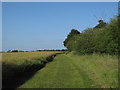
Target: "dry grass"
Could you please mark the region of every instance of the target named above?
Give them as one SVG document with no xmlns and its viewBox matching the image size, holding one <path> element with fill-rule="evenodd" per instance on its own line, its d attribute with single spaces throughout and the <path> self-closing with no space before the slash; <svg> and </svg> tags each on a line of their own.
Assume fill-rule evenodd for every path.
<svg viewBox="0 0 120 90">
<path fill-rule="evenodd" d="M 22 64 L 27 61 L 33 62 L 38 59 L 43 58 L 45 58 L 54 54 L 58 52 L 47 51 L 43 51 L 41 52 L 18 52 L 4 53 L 2 55 L 2 62 L 6 63 L 17 64 L 18 65 Z"/>
<path fill-rule="evenodd" d="M 6 53 L 2 53 L 2 72 L 3 78 L 2 76 L 3 84 L 3 88 L 8 87 L 8 88 L 10 87 L 14 88 L 18 86 L 18 85 L 23 83 L 32 76 L 35 72 L 43 67 L 44 67 L 45 63 L 49 62 L 56 53 L 60 53 L 61 52 L 51 51 L 44 51 L 40 52 L 14 52 Z"/>
</svg>

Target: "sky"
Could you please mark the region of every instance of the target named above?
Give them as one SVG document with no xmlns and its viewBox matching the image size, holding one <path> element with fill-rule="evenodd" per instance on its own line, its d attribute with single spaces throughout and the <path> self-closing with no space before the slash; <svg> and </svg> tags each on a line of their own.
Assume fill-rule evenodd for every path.
<svg viewBox="0 0 120 90">
<path fill-rule="evenodd" d="M 67 36 L 71 29 L 76 29 L 81 32 L 85 29 L 93 27 L 97 25 L 98 23 L 98 19 L 102 19 L 101 18 L 107 22 L 109 22 L 111 17 L 112 19 L 118 12 L 118 3 L 116 2 L 68 2 L 15 2 L 3 2 L 2 5 L 2 50 L 4 51 L 16 49 L 19 50 L 28 50 L 48 49 L 64 49 L 63 42 Z"/>
</svg>

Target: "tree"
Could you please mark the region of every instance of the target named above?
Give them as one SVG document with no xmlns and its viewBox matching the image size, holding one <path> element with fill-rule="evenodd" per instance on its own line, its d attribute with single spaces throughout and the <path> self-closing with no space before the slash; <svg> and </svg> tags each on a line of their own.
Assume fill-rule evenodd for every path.
<svg viewBox="0 0 120 90">
<path fill-rule="evenodd" d="M 102 20 L 99 20 L 99 24 L 98 24 L 94 27 L 93 28 L 89 28 L 85 30 L 81 33 L 78 31 L 74 29 L 72 29 L 70 33 L 68 35 L 64 42 L 64 46 L 69 50 L 67 51 L 74 51 L 80 54 L 86 54 L 96 52 L 103 53 L 114 54 L 118 54 L 119 50 L 118 52 L 118 44 L 119 40 L 118 38 L 120 37 L 119 32 L 118 22 L 120 21 L 120 16 L 116 17 L 118 18 L 111 19 L 110 23 L 107 23 Z"/>
<path fill-rule="evenodd" d="M 99 24 L 97 24 L 94 28 L 94 29 L 99 28 L 100 28 L 104 27 L 108 24 L 102 20 L 98 20 Z"/>
<path fill-rule="evenodd" d="M 76 36 L 80 34 L 80 32 L 78 30 L 74 29 L 72 29 L 70 33 L 68 35 L 64 42 L 63 42 L 65 47 L 70 51 L 73 49 L 74 45 L 75 44 L 73 44 L 76 39 Z"/>
</svg>

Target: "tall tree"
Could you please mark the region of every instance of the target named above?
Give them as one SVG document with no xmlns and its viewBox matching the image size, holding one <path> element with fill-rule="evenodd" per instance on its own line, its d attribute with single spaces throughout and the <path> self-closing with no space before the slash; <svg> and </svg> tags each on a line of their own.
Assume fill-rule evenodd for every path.
<svg viewBox="0 0 120 90">
<path fill-rule="evenodd" d="M 64 42 L 63 42 L 65 47 L 70 51 L 72 50 L 73 46 L 73 42 L 75 41 L 75 37 L 79 34 L 81 33 L 77 30 L 76 29 L 72 29 L 70 33 L 68 35 Z"/>
</svg>

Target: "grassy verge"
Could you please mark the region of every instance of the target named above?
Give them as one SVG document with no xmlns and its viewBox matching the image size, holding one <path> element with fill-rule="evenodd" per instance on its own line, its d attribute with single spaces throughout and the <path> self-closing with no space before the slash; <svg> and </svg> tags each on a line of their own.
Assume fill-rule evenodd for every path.
<svg viewBox="0 0 120 90">
<path fill-rule="evenodd" d="M 63 55 L 58 55 L 58 56 L 54 58 L 53 62 L 50 63 L 45 67 L 39 71 L 30 79 L 25 83 L 18 88 L 114 88 L 118 87 L 118 63 L 117 58 L 116 56 L 104 55 L 100 55 L 96 54 L 90 55 L 76 56 L 72 54 L 66 54 L 68 55 L 62 54 Z"/>
<path fill-rule="evenodd" d="M 34 75 L 35 72 L 40 69 L 45 65 L 45 63 L 49 62 L 54 56 L 55 55 L 57 55 L 55 54 L 60 52 L 18 52 L 16 53 L 3 53 L 2 58 L 2 67 L 3 71 L 2 72 L 3 76 L 2 81 L 3 79 L 3 88 L 4 88 L 14 87 L 12 88 L 18 87 L 16 86 L 23 83 L 33 75 Z"/>
<path fill-rule="evenodd" d="M 118 87 L 118 60 L 117 56 L 108 55 L 104 54 L 99 54 L 85 55 L 77 56 L 76 54 L 76 56 L 72 54 L 70 55 L 69 53 L 68 57 L 72 58 L 70 59 L 75 59 L 76 61 L 75 65 L 79 67 L 80 69 L 81 67 L 83 71 L 84 70 L 89 77 L 91 79 L 98 85 L 99 85 L 100 88 L 114 88 Z"/>
</svg>

